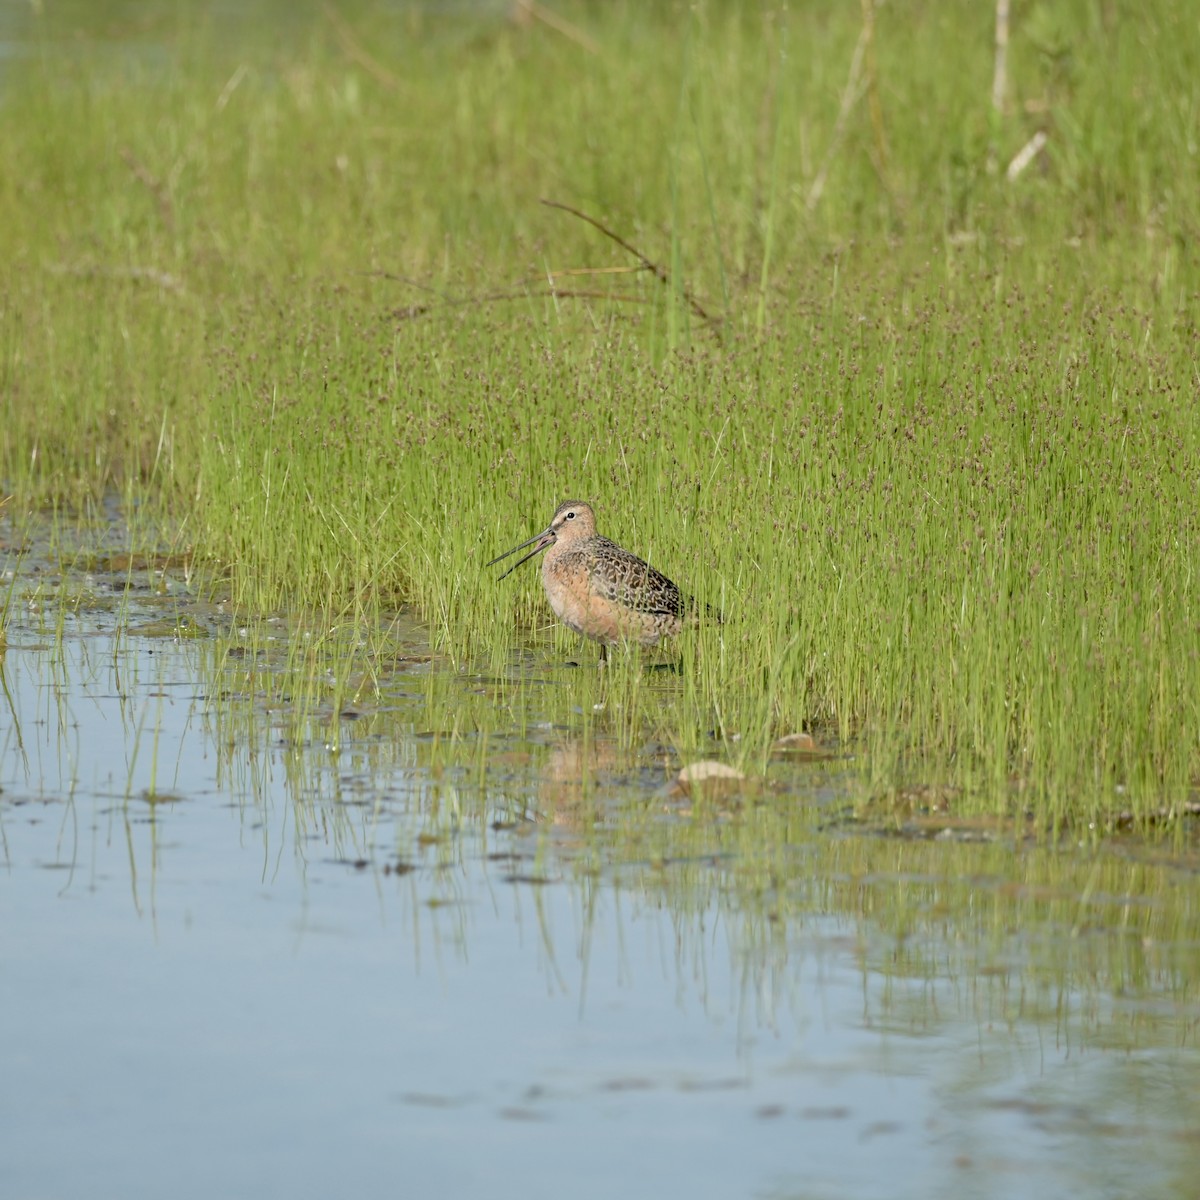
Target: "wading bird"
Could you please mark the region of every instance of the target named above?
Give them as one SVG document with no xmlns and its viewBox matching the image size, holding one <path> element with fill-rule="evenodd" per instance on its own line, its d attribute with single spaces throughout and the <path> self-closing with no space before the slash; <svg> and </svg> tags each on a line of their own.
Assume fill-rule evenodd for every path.
<svg viewBox="0 0 1200 1200">
<path fill-rule="evenodd" d="M 534 547 L 498 578 L 502 579 L 542 550 L 548 550 L 542 564 L 543 584 L 551 607 L 560 620 L 574 631 L 601 644 L 601 661 L 607 660 L 607 646 L 626 640 L 652 647 L 662 639 L 676 635 L 685 625 L 697 622 L 702 606 L 706 615 L 719 622 L 719 614 L 683 595 L 672 581 L 638 557 L 597 533 L 594 510 L 588 503 L 571 500 L 559 505 L 547 529 L 485 564 L 490 566 L 529 546 Z"/>
</svg>

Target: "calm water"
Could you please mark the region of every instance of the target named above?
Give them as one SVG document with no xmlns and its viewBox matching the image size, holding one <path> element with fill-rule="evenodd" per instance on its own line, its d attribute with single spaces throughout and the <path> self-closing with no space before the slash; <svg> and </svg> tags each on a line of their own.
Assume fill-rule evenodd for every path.
<svg viewBox="0 0 1200 1200">
<path fill-rule="evenodd" d="M 246 654 L 221 611 L 193 602 L 182 579 L 126 569 L 82 575 L 69 616 L 47 583 L 14 606 L 0 704 L 0 1196 L 324 1196 L 389 1189 L 403 1195 L 798 1197 L 1195 1196 L 1200 1169 L 1196 879 L 1187 862 L 1114 848 L 1101 856 L 875 836 L 842 825 L 829 764 L 781 764 L 765 801 L 701 818 L 665 802 L 653 756 L 578 746 L 568 722 L 504 740 L 481 773 L 472 739 L 438 740 L 426 685 L 434 671 L 473 695 L 482 681 L 414 652 L 363 706 L 295 718 L 262 682 L 301 633 L 279 623 L 277 659 L 261 640 Z M 768 846 L 754 823 L 791 814 Z M 535 653 L 530 671 L 559 672 Z"/>
</svg>

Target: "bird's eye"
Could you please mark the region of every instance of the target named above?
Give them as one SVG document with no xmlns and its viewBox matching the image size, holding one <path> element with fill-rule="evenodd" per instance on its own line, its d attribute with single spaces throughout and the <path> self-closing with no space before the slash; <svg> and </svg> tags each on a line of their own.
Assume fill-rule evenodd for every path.
<svg viewBox="0 0 1200 1200">
<path fill-rule="evenodd" d="M 568 511 L 566 514 L 566 519 L 571 520 L 575 518 L 576 514 L 574 511 Z"/>
</svg>

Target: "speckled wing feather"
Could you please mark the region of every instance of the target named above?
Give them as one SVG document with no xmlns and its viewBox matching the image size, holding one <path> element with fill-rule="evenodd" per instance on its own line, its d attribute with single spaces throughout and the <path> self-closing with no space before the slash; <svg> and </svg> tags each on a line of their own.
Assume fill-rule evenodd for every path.
<svg viewBox="0 0 1200 1200">
<path fill-rule="evenodd" d="M 592 588 L 596 594 L 628 610 L 642 613 L 681 617 L 693 606 L 672 581 L 639 558 L 605 538 L 595 537 L 590 547 Z"/>
</svg>

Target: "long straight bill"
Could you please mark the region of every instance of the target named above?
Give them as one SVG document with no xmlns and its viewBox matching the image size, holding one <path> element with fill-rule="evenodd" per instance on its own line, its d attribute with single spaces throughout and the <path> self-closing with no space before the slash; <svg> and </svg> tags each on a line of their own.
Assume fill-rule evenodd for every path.
<svg viewBox="0 0 1200 1200">
<path fill-rule="evenodd" d="M 498 581 L 503 579 L 521 565 L 550 545 L 555 541 L 553 530 L 548 528 L 537 535 L 523 542 L 493 559 L 485 565 L 490 566 L 535 543 L 534 548 L 527 554 L 523 556 L 512 566 L 498 577 Z"/>
</svg>

